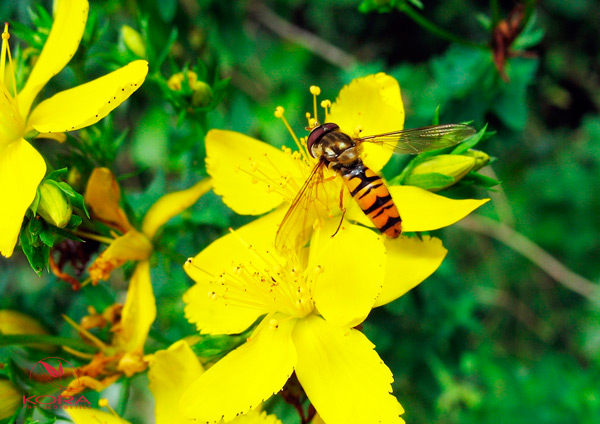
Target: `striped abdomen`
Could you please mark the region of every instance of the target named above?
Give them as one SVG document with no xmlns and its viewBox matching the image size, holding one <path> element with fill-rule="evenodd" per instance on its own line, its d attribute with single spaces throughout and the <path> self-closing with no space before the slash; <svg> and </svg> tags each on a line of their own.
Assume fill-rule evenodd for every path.
<svg viewBox="0 0 600 424">
<path fill-rule="evenodd" d="M 367 167 L 359 160 L 356 166 L 339 169 L 343 179 L 352 196 L 366 215 L 380 231 L 388 237 L 395 238 L 401 234 L 401 220 L 398 210 L 391 197 L 390 193 L 381 177 Z"/>
</svg>

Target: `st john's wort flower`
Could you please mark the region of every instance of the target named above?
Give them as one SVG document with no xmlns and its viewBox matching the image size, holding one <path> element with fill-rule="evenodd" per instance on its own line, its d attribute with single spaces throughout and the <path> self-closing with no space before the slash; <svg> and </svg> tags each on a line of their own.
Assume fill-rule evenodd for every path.
<svg viewBox="0 0 600 424">
<path fill-rule="evenodd" d="M 35 99 L 47 82 L 62 70 L 76 52 L 85 28 L 89 6 L 87 0 L 57 0 L 53 25 L 40 55 L 23 88 L 17 91 L 9 45 L 8 23 L 4 28 L 0 61 L 0 182 L 3 206 L 0 210 L 0 254 L 10 258 L 14 250 L 25 213 L 35 197 L 37 188 L 46 171 L 46 162 L 24 137 L 36 132 L 52 138 L 58 133 L 76 130 L 94 124 L 106 116 L 142 85 L 148 71 L 147 61 L 141 60 L 135 61 L 111 73 L 87 83 L 58 93 L 32 108 Z"/>
</svg>

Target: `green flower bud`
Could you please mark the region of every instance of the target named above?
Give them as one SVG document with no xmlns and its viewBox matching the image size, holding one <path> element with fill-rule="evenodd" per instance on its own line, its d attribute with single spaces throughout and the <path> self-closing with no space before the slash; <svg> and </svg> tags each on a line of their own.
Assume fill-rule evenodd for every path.
<svg viewBox="0 0 600 424">
<path fill-rule="evenodd" d="M 192 105 L 202 107 L 208 106 L 211 102 L 213 97 L 213 93 L 211 87 L 206 83 L 201 81 L 197 81 L 192 87 L 193 91 L 192 100 Z"/>
<path fill-rule="evenodd" d="M 404 184 L 418 186 L 433 192 L 442 190 L 453 185 L 465 176 L 473 169 L 477 162 L 475 158 L 470 156 L 456 155 L 438 155 L 426 159 L 414 167 L 404 181 Z"/>
<path fill-rule="evenodd" d="M 72 209 L 70 201 L 64 194 L 61 189 L 56 186 L 52 181 L 46 181 L 39 186 L 40 200 L 37 211 L 40 216 L 47 222 L 57 227 L 62 228 L 66 226 L 70 220 L 72 213 Z"/>
<path fill-rule="evenodd" d="M 6 419 L 12 416 L 16 412 L 20 405 L 21 399 L 22 394 L 18 390 L 9 380 L 4 379 L 0 379 L 0 420 Z"/>
<path fill-rule="evenodd" d="M 482 151 L 470 149 L 462 154 L 464 155 L 475 158 L 476 161 L 472 171 L 476 171 L 488 164 L 490 160 L 490 156 L 486 153 Z"/>
<path fill-rule="evenodd" d="M 121 35 L 123 39 L 124 43 L 128 49 L 136 55 L 141 58 L 146 58 L 146 49 L 145 44 L 139 32 L 127 25 L 123 25 L 121 28 Z"/>
</svg>

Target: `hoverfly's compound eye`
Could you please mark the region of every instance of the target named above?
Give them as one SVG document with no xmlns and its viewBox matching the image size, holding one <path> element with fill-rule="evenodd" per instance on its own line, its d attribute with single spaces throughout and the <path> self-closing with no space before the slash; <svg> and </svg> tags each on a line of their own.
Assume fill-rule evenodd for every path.
<svg viewBox="0 0 600 424">
<path fill-rule="evenodd" d="M 307 143 L 307 147 L 308 151 L 312 157 L 315 157 L 312 147 L 321 140 L 322 137 L 329 132 L 339 130 L 339 126 L 334 123 L 325 123 L 325 124 L 315 127 L 310 133 L 308 137 Z"/>
</svg>

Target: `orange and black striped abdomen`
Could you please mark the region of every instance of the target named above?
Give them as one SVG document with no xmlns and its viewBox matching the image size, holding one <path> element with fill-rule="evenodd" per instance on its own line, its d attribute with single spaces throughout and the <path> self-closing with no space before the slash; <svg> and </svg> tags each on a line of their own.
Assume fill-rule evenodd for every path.
<svg viewBox="0 0 600 424">
<path fill-rule="evenodd" d="M 382 178 L 373 171 L 364 165 L 362 161 L 358 161 L 357 165 L 352 167 L 339 169 L 343 179 L 352 196 L 366 215 L 380 231 L 388 237 L 395 238 L 401 234 L 401 219 L 397 208 Z"/>
</svg>

